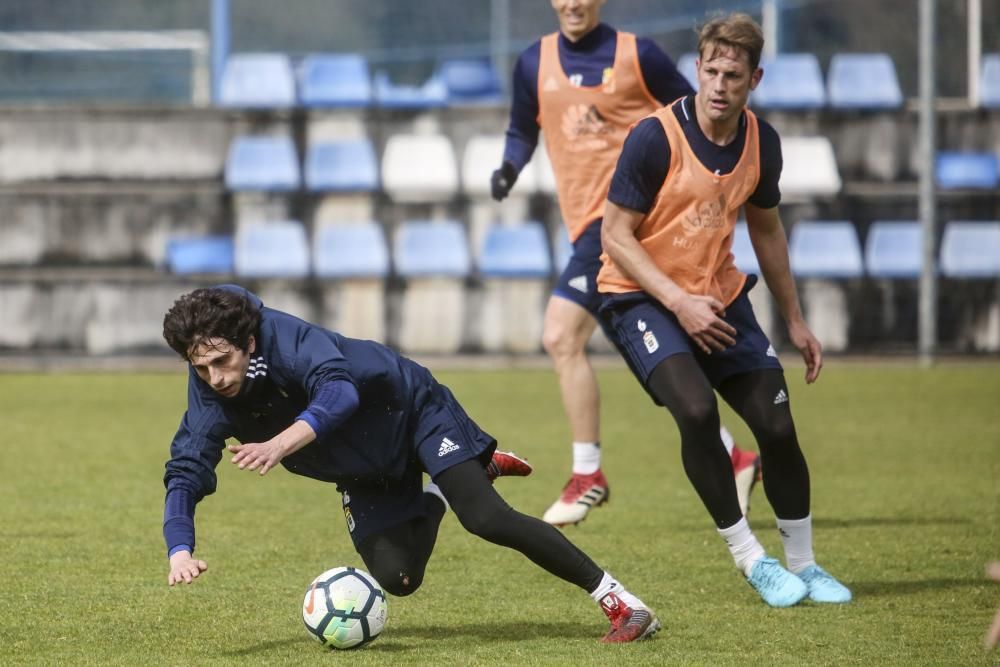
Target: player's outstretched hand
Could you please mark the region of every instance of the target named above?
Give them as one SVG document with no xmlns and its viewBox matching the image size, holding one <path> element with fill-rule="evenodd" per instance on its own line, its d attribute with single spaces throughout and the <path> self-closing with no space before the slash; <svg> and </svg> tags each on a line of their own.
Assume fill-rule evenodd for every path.
<svg viewBox="0 0 1000 667">
<path fill-rule="evenodd" d="M 789 324 L 789 338 L 792 343 L 800 352 L 806 365 L 805 380 L 807 384 L 813 383 L 819 376 L 822 366 L 822 346 L 809 329 L 805 322 L 800 320 Z"/>
<path fill-rule="evenodd" d="M 518 173 L 513 164 L 508 161 L 504 161 L 498 169 L 494 171 L 491 177 L 491 194 L 493 199 L 497 201 L 501 201 L 507 196 L 517 180 Z"/>
<path fill-rule="evenodd" d="M 736 329 L 722 319 L 725 313 L 724 305 L 714 297 L 699 295 L 688 295 L 673 306 L 673 311 L 682 327 L 705 354 L 711 354 L 714 349 L 720 351 L 735 344 Z"/>
<path fill-rule="evenodd" d="M 241 469 L 255 470 L 260 469 L 260 474 L 264 475 L 281 461 L 285 454 L 283 446 L 274 437 L 272 439 L 262 443 L 250 443 L 230 445 L 226 449 L 235 454 L 230 461 Z"/>
<path fill-rule="evenodd" d="M 183 550 L 174 553 L 169 559 L 170 567 L 170 572 L 168 576 L 168 585 L 173 586 L 178 583 L 185 583 L 190 584 L 203 572 L 207 570 L 207 563 L 203 560 L 193 558 L 192 554 L 189 551 Z"/>
</svg>

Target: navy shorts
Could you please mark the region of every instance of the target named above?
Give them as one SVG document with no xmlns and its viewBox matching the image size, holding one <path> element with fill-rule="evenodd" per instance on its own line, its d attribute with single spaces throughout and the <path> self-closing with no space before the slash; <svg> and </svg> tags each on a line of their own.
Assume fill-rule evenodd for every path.
<svg viewBox="0 0 1000 667">
<path fill-rule="evenodd" d="M 776 352 L 754 316 L 748 293 L 757 282 L 756 276 L 751 275 L 738 296 L 726 309 L 724 320 L 736 329 L 735 344 L 722 351 L 715 351 L 710 355 L 704 353 L 683 329 L 675 315 L 655 299 L 643 291 L 620 294 L 604 294 L 600 312 L 607 325 L 614 329 L 618 338 L 618 347 L 630 368 L 648 392 L 648 379 L 658 364 L 668 357 L 684 353 L 692 355 L 714 388 L 731 376 L 755 370 L 766 369 L 782 370 Z"/>
<path fill-rule="evenodd" d="M 573 253 L 565 269 L 557 280 L 553 294 L 578 304 L 596 318 L 601 304 L 601 295 L 597 290 L 597 276 L 601 266 L 600 256 L 602 252 L 601 237 L 601 219 L 597 219 L 587 227 L 581 235 L 573 243 Z"/>
<path fill-rule="evenodd" d="M 378 484 L 339 484 L 338 489 L 342 494 L 342 503 L 348 530 L 356 547 L 367 538 L 393 526 L 425 515 L 425 495 L 423 491 L 423 473 L 427 472 L 432 479 L 448 468 L 471 459 L 479 459 L 485 466 L 491 459 L 497 444 L 496 440 L 482 429 L 469 417 L 448 388 L 435 382 L 417 416 L 411 435 L 411 462 L 401 480 Z"/>
</svg>

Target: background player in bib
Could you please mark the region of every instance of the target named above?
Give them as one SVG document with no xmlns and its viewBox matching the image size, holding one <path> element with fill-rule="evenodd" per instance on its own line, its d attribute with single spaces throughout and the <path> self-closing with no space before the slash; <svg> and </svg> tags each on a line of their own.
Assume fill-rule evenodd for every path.
<svg viewBox="0 0 1000 667">
<path fill-rule="evenodd" d="M 745 13 L 710 20 L 699 32 L 698 94 L 682 98 L 638 123 L 627 138 L 613 177 L 602 230 L 605 253 L 598 281 L 603 297 L 601 314 L 618 335 L 619 347 L 632 370 L 656 403 L 667 407 L 679 425 L 684 469 L 726 542 L 737 565 L 766 602 L 774 606 L 794 605 L 807 595 L 816 602 L 848 602 L 851 592 L 816 564 L 813 552 L 808 469 L 796 436 L 784 374 L 772 346 L 754 318 L 747 294 L 757 280 L 736 270 L 730 250 L 738 212 L 743 208 L 762 272 L 788 327 L 789 338 L 805 359 L 807 383 L 817 380 L 822 364 L 821 346 L 804 322 L 788 263 L 787 244 L 778 212 L 781 153 L 777 133 L 744 107 L 764 72 L 758 66 L 764 41 L 759 26 Z M 744 419 L 757 439 L 763 461 L 764 489 L 774 510 L 786 553 L 788 570 L 766 554 L 741 513 L 727 455 L 719 436 L 719 413 L 715 390 Z"/>
<path fill-rule="evenodd" d="M 164 533 L 170 565 L 168 583 L 191 582 L 208 567 L 195 556 L 194 506 L 216 488 L 216 468 L 229 437 L 242 443 L 227 447 L 239 468 L 266 473 L 280 462 L 289 472 L 338 485 L 350 535 L 369 572 L 392 595 L 408 595 L 419 587 L 436 540 L 439 524 L 449 504 L 465 529 L 490 542 L 517 550 L 552 574 L 586 590 L 612 622 L 604 642 L 628 642 L 653 635 L 660 627 L 654 614 L 552 526 L 514 510 L 493 490 L 492 479 L 503 474 L 526 475 L 531 467 L 513 455 L 495 451 L 497 441 L 477 426 L 447 388 L 437 382 L 427 369 L 377 343 L 348 338 L 262 305 L 258 297 L 235 285 L 194 291 L 178 299 L 164 318 L 164 336 L 171 348 L 189 362 L 188 407 L 173 441 L 165 475 Z M 422 473 L 428 473 L 433 481 L 424 488 Z"/>
<path fill-rule="evenodd" d="M 507 195 L 537 146 L 539 130 L 544 130 L 546 145 L 555 174 L 561 212 L 574 252 L 548 303 L 544 318 L 543 345 L 554 363 L 573 442 L 573 473 L 560 498 L 544 513 L 544 520 L 557 526 L 583 521 L 590 509 L 601 504 L 609 498 L 609 485 L 601 469 L 599 388 L 585 348 L 598 322 L 599 295 L 595 286 L 601 251 L 600 231 L 604 202 L 613 169 L 630 124 L 692 90 L 671 59 L 651 41 L 600 23 L 601 0 L 551 0 L 559 21 L 559 31 L 545 36 L 522 53 L 514 69 L 512 105 L 502 166 L 494 172 L 491 183 L 493 197 L 499 201 Z M 735 447 L 727 431 L 723 433 L 738 482 L 744 512 L 759 474 L 759 456 Z M 604 328 L 612 343 L 614 333 Z"/>
</svg>

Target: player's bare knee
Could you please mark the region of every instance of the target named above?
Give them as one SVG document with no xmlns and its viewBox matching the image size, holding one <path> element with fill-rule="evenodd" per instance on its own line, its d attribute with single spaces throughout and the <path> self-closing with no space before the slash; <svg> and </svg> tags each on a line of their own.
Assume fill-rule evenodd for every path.
<svg viewBox="0 0 1000 667">
<path fill-rule="evenodd" d="M 563 327 L 551 327 L 543 330 L 542 343 L 544 348 L 550 357 L 557 363 L 569 361 L 576 357 L 583 355 L 586 341 Z"/>
</svg>

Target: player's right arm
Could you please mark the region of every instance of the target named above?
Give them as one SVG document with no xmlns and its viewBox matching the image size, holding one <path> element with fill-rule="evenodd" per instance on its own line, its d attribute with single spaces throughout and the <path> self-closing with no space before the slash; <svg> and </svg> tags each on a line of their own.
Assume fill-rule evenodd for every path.
<svg viewBox="0 0 1000 667">
<path fill-rule="evenodd" d="M 539 107 L 537 92 L 537 84 L 539 64 L 540 43 L 535 43 L 521 54 L 514 67 L 512 78 L 512 99 L 509 124 L 506 133 L 504 153 L 500 167 L 493 172 L 491 179 L 491 195 L 498 201 L 505 198 L 514 185 L 520 172 L 529 161 L 537 145 L 540 129 L 538 125 Z"/>
<path fill-rule="evenodd" d="M 211 390 L 199 388 L 197 378 L 192 371 L 189 377 L 188 406 L 171 446 L 171 459 L 167 462 L 164 477 L 166 489 L 163 530 L 169 562 L 168 584 L 190 583 L 208 568 L 205 561 L 194 558 L 195 540 L 194 514 L 196 505 L 204 496 L 215 492 L 217 479 L 215 469 L 221 458 L 226 438 L 232 435 L 232 429 L 218 401 L 207 393 Z"/>
</svg>

